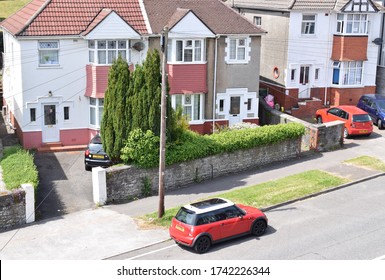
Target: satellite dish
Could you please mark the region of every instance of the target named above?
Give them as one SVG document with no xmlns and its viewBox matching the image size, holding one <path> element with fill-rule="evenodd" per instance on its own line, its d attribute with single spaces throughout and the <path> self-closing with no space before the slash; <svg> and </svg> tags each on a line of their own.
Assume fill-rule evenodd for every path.
<svg viewBox="0 0 385 280">
<path fill-rule="evenodd" d="M 137 42 L 132 46 L 135 50 L 140 51 L 141 51 L 145 48 L 145 44 L 142 42 Z"/>
</svg>

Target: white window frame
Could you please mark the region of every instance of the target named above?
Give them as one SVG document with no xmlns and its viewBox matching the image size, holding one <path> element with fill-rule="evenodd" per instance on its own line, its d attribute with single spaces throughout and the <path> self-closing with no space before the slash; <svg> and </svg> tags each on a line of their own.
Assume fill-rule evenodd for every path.
<svg viewBox="0 0 385 280">
<path fill-rule="evenodd" d="M 110 40 L 88 40 L 89 59 L 89 63 L 100 65 L 111 65 L 114 61 L 114 60 L 118 58 L 119 54 L 123 56 L 121 57 L 129 63 L 131 62 L 131 41 L 127 39 L 126 40 L 118 39 L 114 40 L 108 39 Z M 125 46 L 121 46 L 124 42 Z M 125 52 L 125 56 L 121 54 Z M 101 59 L 102 56 L 105 59 Z"/>
<path fill-rule="evenodd" d="M 355 35 L 364 35 L 368 34 L 369 28 L 369 18 L 368 14 L 349 13 L 343 14 L 339 13 L 341 14 L 337 14 L 337 20 L 336 33 L 340 34 Z"/>
<path fill-rule="evenodd" d="M 262 22 L 262 17 L 258 16 L 254 16 L 253 19 L 253 21 L 254 25 L 259 26 L 261 26 Z"/>
<path fill-rule="evenodd" d="M 184 116 L 186 116 L 190 124 L 193 123 L 199 123 L 203 122 L 203 108 L 204 94 L 175 94 L 171 95 L 172 99 L 171 100 L 173 109 L 176 110 L 178 106 L 182 106 L 183 111 L 182 111 Z"/>
<path fill-rule="evenodd" d="M 201 39 L 183 39 L 179 38 L 177 39 L 173 39 L 169 40 L 168 49 L 168 62 L 185 64 L 189 64 L 205 63 L 205 40 L 200 38 Z M 188 52 L 191 52 L 191 60 L 188 60 Z"/>
<path fill-rule="evenodd" d="M 305 35 L 306 36 L 311 35 L 315 35 L 316 29 L 316 15 L 314 14 L 303 14 L 302 16 L 301 31 L 301 35 Z M 314 18 L 309 18 L 312 17 Z"/>
<path fill-rule="evenodd" d="M 334 62 L 333 63 L 333 79 L 334 77 L 334 70 L 340 69 L 339 70 L 339 75 L 338 84 L 336 85 L 343 86 L 362 86 L 363 81 L 364 63 L 363 61 L 352 61 L 342 62 L 336 61 Z"/>
<path fill-rule="evenodd" d="M 101 121 L 104 108 L 104 98 L 94 98 L 90 97 L 89 100 L 89 123 L 91 127 L 100 128 Z M 92 104 L 94 100 L 95 102 L 96 103 Z"/>
<path fill-rule="evenodd" d="M 250 60 L 250 45 L 251 41 L 250 37 L 227 37 L 226 40 L 226 55 L 225 60 L 227 64 L 247 64 Z"/>
<path fill-rule="evenodd" d="M 58 40 L 54 40 L 50 41 L 38 41 L 39 66 L 41 67 L 58 66 L 59 64 L 59 51 L 60 47 L 59 42 Z"/>
</svg>

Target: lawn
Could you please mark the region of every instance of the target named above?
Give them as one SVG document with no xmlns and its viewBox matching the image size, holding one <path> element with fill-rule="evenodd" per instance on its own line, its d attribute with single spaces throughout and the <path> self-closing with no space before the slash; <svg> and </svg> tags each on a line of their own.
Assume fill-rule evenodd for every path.
<svg viewBox="0 0 385 280">
<path fill-rule="evenodd" d="M 267 182 L 233 191 L 223 193 L 219 197 L 227 198 L 237 203 L 249 205 L 260 208 L 274 205 L 280 203 L 299 198 L 325 190 L 349 182 L 348 179 L 336 176 L 326 172 L 318 170 L 311 170 L 286 177 L 281 179 L 273 180 Z M 167 209 L 164 216 L 160 219 L 157 218 L 157 213 L 152 213 L 139 218 L 145 223 L 158 226 L 169 227 L 172 218 L 180 207 L 174 207 L 176 208 Z"/>
<path fill-rule="evenodd" d="M 362 156 L 360 157 L 359 157 L 344 161 L 345 163 L 354 165 L 379 171 L 384 172 L 385 172 L 385 163 L 381 160 L 378 159 L 374 157 L 366 156 Z"/>
<path fill-rule="evenodd" d="M 3 19 L 8 17 L 17 11 L 31 1 L 32 0 L 14 0 L 10 1 L 0 1 L 0 19 Z"/>
</svg>

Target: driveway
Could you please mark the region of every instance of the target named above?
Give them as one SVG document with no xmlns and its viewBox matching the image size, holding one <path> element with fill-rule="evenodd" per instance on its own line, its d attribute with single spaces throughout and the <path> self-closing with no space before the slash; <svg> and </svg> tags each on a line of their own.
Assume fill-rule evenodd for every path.
<svg viewBox="0 0 385 280">
<path fill-rule="evenodd" d="M 35 163 L 39 171 L 39 178 L 40 182 L 36 198 L 36 219 L 39 220 L 55 217 L 65 214 L 87 209 L 94 207 L 92 189 L 92 172 L 85 171 L 84 164 L 84 151 L 70 151 L 72 152 L 38 153 L 35 154 Z"/>
</svg>

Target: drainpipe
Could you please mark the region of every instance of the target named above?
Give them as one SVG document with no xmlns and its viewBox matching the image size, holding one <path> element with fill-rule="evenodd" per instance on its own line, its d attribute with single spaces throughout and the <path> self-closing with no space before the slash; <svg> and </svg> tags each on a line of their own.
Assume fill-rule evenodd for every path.
<svg viewBox="0 0 385 280">
<path fill-rule="evenodd" d="M 215 46 L 214 65 L 214 75 L 213 94 L 213 105 L 212 110 L 213 108 L 212 117 L 212 132 L 214 132 L 215 124 L 215 118 L 216 100 L 216 92 L 217 74 L 217 65 L 218 47 L 218 40 L 220 36 L 216 34 L 215 39 Z"/>
<path fill-rule="evenodd" d="M 327 47 L 326 65 L 325 64 L 326 68 L 325 80 L 324 99 L 324 105 L 326 108 L 327 104 L 327 98 L 328 80 L 330 71 L 329 68 L 330 63 L 330 59 L 331 53 L 330 55 L 330 50 L 332 47 L 330 43 L 331 39 L 330 41 L 331 36 L 333 36 L 334 32 L 330 32 L 332 31 L 331 24 L 331 16 L 334 15 L 330 10 L 329 15 L 329 34 L 327 42 L 328 42 Z"/>
</svg>

